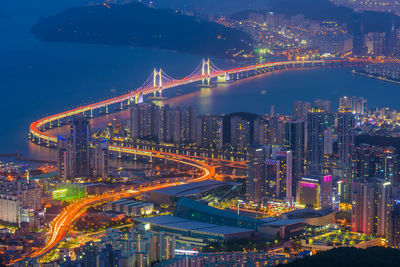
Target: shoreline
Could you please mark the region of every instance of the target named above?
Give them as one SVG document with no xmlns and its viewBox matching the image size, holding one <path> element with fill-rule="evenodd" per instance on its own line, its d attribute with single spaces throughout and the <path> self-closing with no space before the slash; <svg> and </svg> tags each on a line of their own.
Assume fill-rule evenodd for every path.
<svg viewBox="0 0 400 267">
<path fill-rule="evenodd" d="M 392 83 L 400 85 L 400 81 L 387 78 L 377 76 L 370 74 L 365 73 L 353 70 L 353 71 L 348 72 L 351 74 L 355 74 L 364 77 L 372 79 L 379 80 L 385 82 Z"/>
</svg>

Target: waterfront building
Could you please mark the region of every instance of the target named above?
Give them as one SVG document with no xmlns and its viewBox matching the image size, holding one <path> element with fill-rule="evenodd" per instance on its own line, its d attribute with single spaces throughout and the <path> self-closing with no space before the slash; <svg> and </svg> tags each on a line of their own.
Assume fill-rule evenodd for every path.
<svg viewBox="0 0 400 267">
<path fill-rule="evenodd" d="M 364 30 L 362 18 L 362 13 L 355 11 L 353 15 L 353 55 L 359 56 L 363 56 L 365 53 L 364 32 Z"/>
<path fill-rule="evenodd" d="M 311 103 L 302 101 L 295 101 L 294 104 L 294 117 L 299 118 L 306 118 L 308 113 L 311 109 Z"/>
<path fill-rule="evenodd" d="M 215 115 L 198 115 L 196 121 L 196 144 L 203 147 L 222 148 L 223 144 L 223 120 L 221 116 Z"/>
<path fill-rule="evenodd" d="M 155 104 L 149 103 L 143 103 L 139 104 L 133 104 L 130 109 L 130 127 L 131 137 L 134 139 L 141 139 L 154 140 L 158 138 L 158 131 L 161 126 L 156 122 L 160 120 L 160 116 L 161 116 L 159 108 Z"/>
<path fill-rule="evenodd" d="M 358 97 L 354 96 L 348 97 L 349 96 L 344 96 L 339 98 L 339 112 L 351 110 L 353 113 L 362 115 L 366 115 L 367 113 L 367 100 L 363 97 Z"/>
<path fill-rule="evenodd" d="M 104 178 L 108 177 L 109 171 L 109 160 L 108 143 L 106 142 L 98 141 L 90 142 L 90 126 L 88 121 L 82 117 L 75 117 L 71 129 L 70 135 L 66 138 L 59 137 L 57 144 L 57 163 L 59 176 L 66 179 L 77 178 L 84 178 L 99 177 Z"/>
<path fill-rule="evenodd" d="M 182 112 L 181 119 L 182 144 L 183 143 L 195 143 L 196 139 L 196 117 L 197 115 L 195 111 L 192 107 L 190 107 L 188 108 Z"/>
<path fill-rule="evenodd" d="M 241 118 L 237 116 L 232 116 L 231 119 L 230 123 L 231 127 L 230 132 L 230 138 L 231 136 L 230 144 L 239 150 L 242 150 L 248 146 L 250 142 L 250 122 Z"/>
<path fill-rule="evenodd" d="M 386 33 L 384 32 L 372 32 L 374 33 L 370 33 L 372 37 L 372 53 L 374 57 L 384 56 L 386 53 Z"/>
<path fill-rule="evenodd" d="M 325 111 L 326 112 L 331 113 L 332 111 L 332 102 L 328 100 L 320 99 L 315 99 L 314 102 L 314 107 Z"/>
</svg>

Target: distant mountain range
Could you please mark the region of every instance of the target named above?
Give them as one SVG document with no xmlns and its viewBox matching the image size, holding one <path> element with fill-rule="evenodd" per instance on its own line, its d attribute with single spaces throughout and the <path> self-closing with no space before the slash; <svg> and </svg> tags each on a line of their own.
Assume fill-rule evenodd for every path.
<svg viewBox="0 0 400 267">
<path fill-rule="evenodd" d="M 256 12 L 265 14 L 265 12 L 270 11 L 290 17 L 295 15 L 302 14 L 308 19 L 315 20 L 334 20 L 340 23 L 344 23 L 348 25 L 348 30 L 352 32 L 353 18 L 354 10 L 350 8 L 337 6 L 332 3 L 328 0 L 269 0 L 268 2 L 269 8 L 264 10 L 251 10 L 239 12 L 231 15 L 232 18 L 239 19 L 248 18 L 249 13 Z M 387 13 L 370 11 L 365 11 L 363 14 L 364 28 L 366 32 L 383 32 L 387 30 L 392 19 L 399 25 L 400 23 L 400 19 L 398 16 Z"/>
<path fill-rule="evenodd" d="M 209 56 L 228 57 L 241 50 L 250 51 L 251 38 L 247 34 L 237 30 L 225 27 L 220 24 L 198 20 L 192 17 L 179 14 L 174 11 L 165 9 L 160 10 L 151 8 L 139 3 L 133 3 L 124 5 L 120 5 L 80 7 L 69 9 L 53 16 L 47 17 L 38 22 L 30 31 L 41 40 L 59 42 L 69 42 L 92 43 L 114 45 L 128 45 L 147 48 L 164 49 L 186 53 Z"/>
</svg>

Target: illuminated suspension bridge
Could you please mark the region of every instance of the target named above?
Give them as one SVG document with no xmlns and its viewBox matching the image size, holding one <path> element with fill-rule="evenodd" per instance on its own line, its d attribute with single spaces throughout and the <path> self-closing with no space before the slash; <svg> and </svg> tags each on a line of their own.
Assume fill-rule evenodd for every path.
<svg viewBox="0 0 400 267">
<path fill-rule="evenodd" d="M 91 117 L 93 117 L 95 112 L 101 111 L 107 114 L 110 106 L 117 105 L 122 110 L 124 105 L 128 105 L 132 103 L 139 103 L 143 102 L 143 97 L 146 95 L 162 96 L 162 92 L 167 89 L 192 83 L 201 82 L 205 85 L 209 85 L 212 79 L 217 79 L 220 83 L 232 79 L 238 79 L 245 77 L 288 68 L 305 67 L 311 67 L 337 63 L 337 61 L 325 61 L 321 60 L 303 61 L 293 61 L 273 62 L 253 65 L 226 70 L 222 70 L 217 67 L 209 60 L 203 59 L 193 72 L 187 76 L 181 79 L 176 79 L 170 76 L 161 69 L 154 69 L 153 73 L 148 78 L 139 88 L 126 94 L 84 106 L 46 117 L 34 122 L 30 126 L 30 136 L 31 140 L 38 144 L 48 146 L 55 146 L 57 142 L 57 137 L 45 132 L 46 130 L 55 127 L 60 126 L 74 116 L 80 114 Z"/>
<path fill-rule="evenodd" d="M 162 96 L 162 92 L 167 89 L 193 83 L 201 82 L 205 85 L 210 85 L 211 79 L 217 79 L 218 82 L 224 82 L 228 80 L 235 80 L 254 75 L 291 68 L 330 66 L 351 63 L 361 63 L 382 62 L 382 60 L 364 59 L 315 60 L 301 61 L 291 61 L 271 62 L 252 65 L 225 70 L 222 70 L 217 67 L 209 60 L 203 59 L 191 74 L 181 79 L 176 79 L 170 76 L 161 69 L 155 69 L 143 84 L 137 89 L 126 94 L 84 106 L 46 117 L 34 122 L 30 126 L 30 139 L 37 144 L 48 146 L 55 146 L 57 142 L 57 137 L 45 132 L 48 129 L 60 126 L 76 115 L 81 114 L 85 116 L 93 117 L 93 114 L 97 111 L 101 111 L 108 115 L 109 107 L 113 105 L 118 105 L 122 111 L 124 105 L 129 105 L 132 103 L 139 103 L 143 102 L 143 96 L 153 94 L 156 96 Z M 399 62 L 399 60 L 394 61 Z"/>
</svg>

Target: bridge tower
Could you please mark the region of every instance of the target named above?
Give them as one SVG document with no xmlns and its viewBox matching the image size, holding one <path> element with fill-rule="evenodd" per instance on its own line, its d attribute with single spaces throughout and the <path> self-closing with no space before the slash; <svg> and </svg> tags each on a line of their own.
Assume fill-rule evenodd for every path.
<svg viewBox="0 0 400 267">
<path fill-rule="evenodd" d="M 136 104 L 143 103 L 143 96 L 141 92 L 140 94 L 136 94 L 134 97 L 134 103 Z"/>
<path fill-rule="evenodd" d="M 160 98 L 161 97 L 162 91 L 161 86 L 162 88 L 162 69 L 160 68 L 158 72 L 156 69 L 157 68 L 154 68 L 153 77 L 153 87 L 159 87 L 160 89 L 158 90 L 159 94 Z M 154 97 L 158 96 L 156 95 L 157 91 L 154 91 Z"/>
<path fill-rule="evenodd" d="M 204 60 L 206 59 L 202 59 L 202 75 L 209 75 L 210 73 L 210 59 Z M 210 78 L 206 78 L 208 79 L 203 79 L 202 81 L 202 85 L 210 85 Z"/>
</svg>

